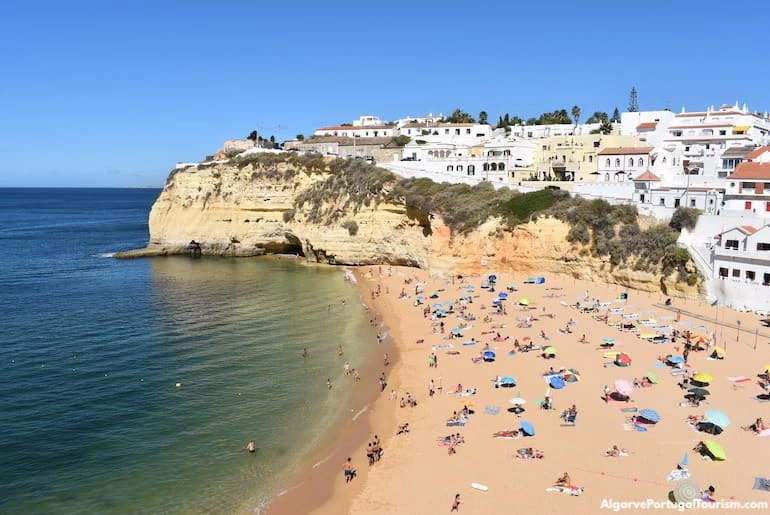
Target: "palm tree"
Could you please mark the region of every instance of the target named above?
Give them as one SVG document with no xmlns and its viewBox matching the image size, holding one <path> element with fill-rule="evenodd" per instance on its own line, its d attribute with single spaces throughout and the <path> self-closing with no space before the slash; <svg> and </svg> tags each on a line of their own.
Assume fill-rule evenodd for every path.
<svg viewBox="0 0 770 515">
<path fill-rule="evenodd" d="M 571 111 L 571 115 L 573 119 L 576 129 L 581 115 L 581 110 L 579 106 L 576 105 L 572 107 Z"/>
<path fill-rule="evenodd" d="M 486 125 L 488 122 L 488 115 L 486 111 L 481 111 L 478 116 L 479 124 Z"/>
</svg>

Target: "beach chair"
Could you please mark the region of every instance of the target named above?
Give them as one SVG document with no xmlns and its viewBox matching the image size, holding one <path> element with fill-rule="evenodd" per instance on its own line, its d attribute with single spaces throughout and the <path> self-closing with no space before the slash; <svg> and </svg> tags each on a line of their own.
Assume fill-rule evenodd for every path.
<svg viewBox="0 0 770 515">
<path fill-rule="evenodd" d="M 564 420 L 560 427 L 572 427 L 576 426 L 576 421 L 577 415 L 575 414 L 571 414 L 561 420 Z"/>
</svg>

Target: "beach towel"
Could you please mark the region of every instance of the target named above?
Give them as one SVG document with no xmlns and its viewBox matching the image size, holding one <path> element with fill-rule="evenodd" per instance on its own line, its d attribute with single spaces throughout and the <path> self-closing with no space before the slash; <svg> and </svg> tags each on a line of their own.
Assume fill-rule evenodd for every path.
<svg viewBox="0 0 770 515">
<path fill-rule="evenodd" d="M 627 407 L 625 408 L 621 408 L 620 411 L 622 412 L 629 413 L 633 413 L 637 412 L 637 408 L 635 407 Z"/>
<path fill-rule="evenodd" d="M 458 426 L 462 426 L 466 425 L 467 421 L 468 420 L 449 420 L 446 422 L 446 426 L 451 427 Z"/>
<path fill-rule="evenodd" d="M 672 376 L 676 376 L 683 375 L 687 372 L 683 369 L 674 368 L 676 369 L 672 369 L 670 373 Z"/>
<path fill-rule="evenodd" d="M 766 491 L 770 492 L 770 479 L 766 478 L 756 477 L 753 487 L 754 490 Z"/>
<path fill-rule="evenodd" d="M 647 428 L 638 424 L 634 424 L 634 429 L 639 432 L 647 432 L 648 430 Z"/>
<path fill-rule="evenodd" d="M 729 381 L 741 383 L 742 382 L 746 382 L 751 381 L 751 378 L 744 376 L 732 376 L 727 378 Z"/>
<path fill-rule="evenodd" d="M 498 415 L 500 411 L 501 408 L 496 406 L 486 406 L 484 411 L 486 414 L 493 415 Z"/>
<path fill-rule="evenodd" d="M 654 368 L 658 369 L 662 369 L 666 368 L 666 365 L 662 363 L 658 362 L 657 361 L 654 365 Z"/>
<path fill-rule="evenodd" d="M 477 342 L 475 341 L 466 341 L 461 343 L 463 344 L 461 345 L 466 346 L 471 346 L 476 345 Z"/>
<path fill-rule="evenodd" d="M 676 469 L 671 472 L 667 477 L 667 481 L 671 482 L 676 481 L 687 479 L 691 476 L 688 469 L 684 468 L 682 469 Z"/>
<path fill-rule="evenodd" d="M 450 349 L 454 348 L 454 345 L 451 343 L 443 343 L 434 347 L 434 349 Z"/>
<path fill-rule="evenodd" d="M 573 496 L 578 496 L 582 494 L 584 490 L 582 487 L 578 487 L 573 485 L 567 486 L 558 486 L 550 487 L 545 489 L 546 492 L 558 492 L 565 493 L 569 494 Z"/>
</svg>

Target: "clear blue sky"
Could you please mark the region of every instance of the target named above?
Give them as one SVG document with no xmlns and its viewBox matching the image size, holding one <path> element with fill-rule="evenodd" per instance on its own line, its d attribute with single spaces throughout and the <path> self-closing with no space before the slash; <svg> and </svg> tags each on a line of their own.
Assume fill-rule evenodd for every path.
<svg viewBox="0 0 770 515">
<path fill-rule="evenodd" d="M 5 2 L 0 9 L 0 186 L 116 186 L 161 185 L 176 161 L 200 160 L 229 138 L 243 137 L 259 125 L 261 133 L 286 139 L 324 125 L 348 122 L 365 113 L 388 119 L 463 109 L 475 115 L 485 109 L 492 121 L 505 112 L 525 117 L 578 104 L 586 117 L 593 111 L 627 107 L 630 87 L 637 86 L 641 110 L 663 108 L 697 110 L 712 104 L 747 102 L 752 109 L 770 110 L 767 92 L 770 74 L 763 49 L 763 28 L 770 20 L 768 4 L 754 1 L 678 0 L 634 2 L 596 0 L 552 2 L 362 1 L 313 2 L 111 1 L 19 1 Z"/>
</svg>

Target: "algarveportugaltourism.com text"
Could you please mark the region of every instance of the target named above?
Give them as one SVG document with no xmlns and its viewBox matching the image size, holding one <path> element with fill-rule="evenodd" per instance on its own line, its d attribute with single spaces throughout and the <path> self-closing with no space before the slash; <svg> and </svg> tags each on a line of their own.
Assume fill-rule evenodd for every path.
<svg viewBox="0 0 770 515">
<path fill-rule="evenodd" d="M 649 509 L 653 510 L 666 509 L 681 511 L 692 509 L 721 510 L 740 509 L 747 510 L 745 509 L 767 510 L 770 506 L 768 502 L 717 501 L 711 502 L 696 500 L 688 502 L 677 503 L 669 501 L 657 501 L 650 499 L 639 501 L 618 501 L 610 498 L 602 500 L 600 508 L 604 510 L 609 510 L 616 512 L 627 510 Z"/>
</svg>

